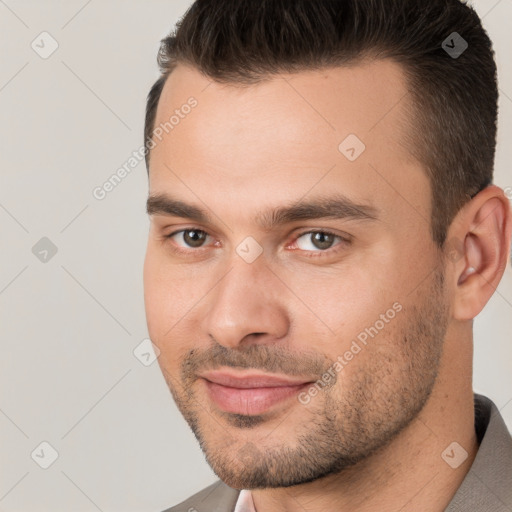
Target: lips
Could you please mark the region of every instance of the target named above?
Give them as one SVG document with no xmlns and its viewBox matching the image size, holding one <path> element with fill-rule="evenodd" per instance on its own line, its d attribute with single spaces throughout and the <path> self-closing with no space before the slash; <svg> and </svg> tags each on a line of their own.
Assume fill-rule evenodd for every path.
<svg viewBox="0 0 512 512">
<path fill-rule="evenodd" d="M 304 388 L 309 386 L 313 381 L 304 379 L 297 379 L 253 372 L 244 374 L 222 371 L 211 371 L 202 373 L 200 377 L 204 380 L 209 398 L 222 410 L 226 412 L 247 415 L 261 414 L 278 404 L 295 396 Z"/>
</svg>

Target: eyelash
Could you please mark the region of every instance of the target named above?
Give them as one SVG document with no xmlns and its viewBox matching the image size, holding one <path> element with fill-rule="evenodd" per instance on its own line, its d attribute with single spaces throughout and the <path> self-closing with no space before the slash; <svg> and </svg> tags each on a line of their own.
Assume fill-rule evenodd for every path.
<svg viewBox="0 0 512 512">
<path fill-rule="evenodd" d="M 321 257 L 325 254 L 333 254 L 342 249 L 338 246 L 346 245 L 351 243 L 351 239 L 347 237 L 347 238 L 327 230 L 316 229 L 318 230 L 310 230 L 299 233 L 295 238 L 294 242 L 305 235 L 317 233 L 321 233 L 339 239 L 339 243 L 325 250 L 309 251 L 298 249 L 293 249 L 306 253 L 303 255 L 310 258 Z M 193 252 L 199 252 L 207 247 L 204 247 L 185 249 L 174 244 L 170 244 L 174 247 L 172 249 L 176 254 L 187 255 Z M 207 236 L 211 236 L 204 230 L 191 227 L 182 229 L 181 229 L 164 236 L 165 239 L 170 239 L 177 234 L 189 231 L 194 231 L 206 234 Z"/>
</svg>

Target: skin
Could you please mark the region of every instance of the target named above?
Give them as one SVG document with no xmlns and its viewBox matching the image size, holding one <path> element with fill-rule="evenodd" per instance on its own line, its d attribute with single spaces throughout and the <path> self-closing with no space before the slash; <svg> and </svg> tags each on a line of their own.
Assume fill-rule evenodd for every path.
<svg viewBox="0 0 512 512">
<path fill-rule="evenodd" d="M 431 186 L 421 164 L 413 159 L 404 142 L 410 105 L 402 69 L 392 61 L 380 60 L 344 67 L 279 76 L 246 88 L 211 82 L 194 69 L 180 64 L 167 80 L 157 110 L 156 126 L 166 121 L 193 95 L 198 106 L 156 144 L 151 153 L 149 195 L 165 194 L 208 211 L 212 222 L 201 222 L 161 212 L 152 214 L 144 270 L 145 304 L 150 337 L 161 352 L 158 361 L 178 407 L 196 435 L 210 465 L 220 478 L 235 489 L 250 488 L 257 511 L 444 511 L 469 469 L 479 446 L 475 434 L 472 382 L 472 320 L 490 299 L 506 267 L 512 225 L 509 202 L 500 188 L 491 185 L 466 204 L 450 225 L 447 240 L 460 242 L 458 252 L 449 255 L 434 244 L 430 235 Z M 294 397 L 260 415 L 225 413 L 209 399 L 199 372 L 215 368 L 317 379 L 351 348 L 351 342 L 397 303 L 402 307 L 335 376 L 332 382 L 304 404 Z M 256 221 L 262 211 L 340 193 L 358 204 L 371 205 L 378 214 L 375 220 L 308 218 L 265 229 Z M 350 134 L 356 134 L 367 148 L 355 161 L 349 161 L 337 147 Z M 454 440 L 469 454 L 455 470 L 440 456 Z M 250 235 L 264 251 L 250 264 L 235 250 Z M 331 247 L 317 246 L 310 230 L 334 232 Z M 209 235 L 196 246 L 191 232 L 165 236 L 187 229 Z"/>
</svg>

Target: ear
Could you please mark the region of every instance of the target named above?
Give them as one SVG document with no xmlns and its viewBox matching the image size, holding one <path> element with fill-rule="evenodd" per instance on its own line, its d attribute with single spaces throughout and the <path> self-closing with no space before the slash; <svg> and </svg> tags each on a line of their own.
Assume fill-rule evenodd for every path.
<svg viewBox="0 0 512 512">
<path fill-rule="evenodd" d="M 453 317 L 459 320 L 470 320 L 478 315 L 495 291 L 501 279 L 509 259 L 511 238 L 512 218 L 510 203 L 503 190 L 493 184 L 480 192 L 461 209 L 450 226 L 443 252 L 450 263 L 447 267 L 447 275 L 454 290 L 453 301 Z"/>
</svg>

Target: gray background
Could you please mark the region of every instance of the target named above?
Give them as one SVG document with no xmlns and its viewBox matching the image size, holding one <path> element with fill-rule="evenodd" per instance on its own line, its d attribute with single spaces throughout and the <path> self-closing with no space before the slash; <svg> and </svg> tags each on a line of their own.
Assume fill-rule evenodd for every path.
<svg viewBox="0 0 512 512">
<path fill-rule="evenodd" d="M 92 190 L 103 183 L 141 147 L 145 98 L 157 74 L 155 58 L 159 40 L 167 34 L 189 5 L 189 0 L 115 1 L 26 1 L 0 0 L 0 43 L 2 50 L 0 73 L 0 231 L 2 235 L 0 275 L 0 321 L 2 352 L 0 371 L 0 511 L 140 511 L 157 512 L 181 500 L 216 479 L 172 400 L 156 362 L 146 367 L 132 352 L 148 336 L 144 316 L 142 269 L 148 225 L 144 207 L 147 190 L 146 170 L 142 162 L 102 201 L 93 198 Z M 496 294 L 475 323 L 475 390 L 493 398 L 512 428 L 512 273 L 509 267 Z M 482 0 L 474 3 L 495 44 L 500 76 L 500 125 L 495 184 L 512 188 L 512 144 L 512 99 L 512 61 L 510 57 L 512 1 Z M 38 37 L 46 30 L 60 46 L 45 60 L 30 47 L 34 39 L 42 52 L 51 49 L 51 39 Z M 52 451 L 40 442 L 50 443 L 59 456 L 47 470 L 39 466 L 51 462 Z M 58 251 L 53 256 L 47 241 L 38 242 L 46 236 Z"/>
</svg>

